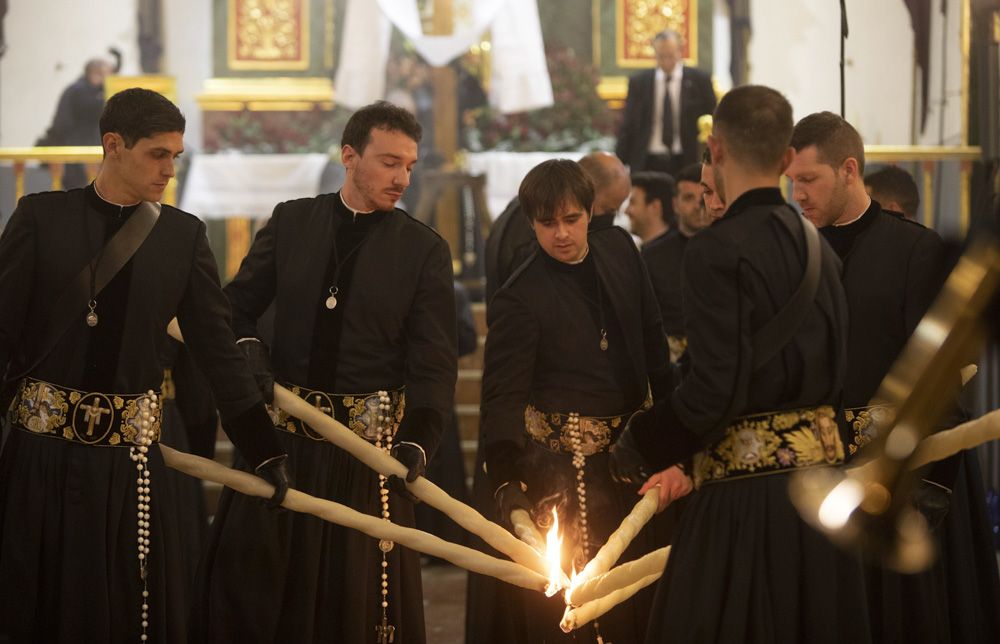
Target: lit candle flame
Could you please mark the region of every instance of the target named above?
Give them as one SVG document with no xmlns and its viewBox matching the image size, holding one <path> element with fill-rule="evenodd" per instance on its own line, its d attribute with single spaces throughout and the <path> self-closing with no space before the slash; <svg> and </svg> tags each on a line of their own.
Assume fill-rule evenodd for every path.
<svg viewBox="0 0 1000 644">
<path fill-rule="evenodd" d="M 559 525 L 558 516 L 554 508 L 553 511 L 553 524 L 546 536 L 546 559 L 549 565 L 549 581 L 545 589 L 546 596 L 550 597 L 562 590 L 565 576 L 561 566 L 562 546 L 562 538 L 559 534 Z"/>
</svg>

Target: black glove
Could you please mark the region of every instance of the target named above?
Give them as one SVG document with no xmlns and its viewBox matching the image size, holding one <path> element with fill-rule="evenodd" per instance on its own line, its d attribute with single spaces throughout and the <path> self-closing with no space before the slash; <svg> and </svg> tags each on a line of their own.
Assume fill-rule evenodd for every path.
<svg viewBox="0 0 1000 644">
<path fill-rule="evenodd" d="M 617 482 L 637 486 L 641 485 L 647 481 L 650 475 L 650 468 L 641 453 L 632 433 L 633 424 L 639 422 L 648 422 L 653 416 L 647 412 L 640 410 L 631 417 L 619 437 L 612 445 L 609 451 L 609 467 L 612 478 Z"/>
<path fill-rule="evenodd" d="M 510 481 L 500 486 L 494 493 L 494 497 L 497 503 L 500 524 L 508 528 L 512 528 L 510 516 L 512 511 L 518 508 L 524 509 L 530 513 L 533 506 L 525 493 L 526 489 L 526 485 L 519 481 Z"/>
<path fill-rule="evenodd" d="M 415 443 L 403 441 L 392 446 L 390 454 L 407 468 L 406 483 L 412 483 L 426 472 L 426 454 L 422 447 Z M 388 485 L 390 489 L 415 504 L 421 501 L 407 489 L 405 483 L 397 476 L 393 475 L 388 478 Z"/>
<path fill-rule="evenodd" d="M 245 339 L 238 344 L 243 350 L 247 360 L 249 370 L 256 381 L 265 402 L 269 405 L 273 403 L 274 376 L 269 356 L 269 349 L 263 342 L 253 339 Z"/>
<path fill-rule="evenodd" d="M 259 476 L 274 486 L 275 491 L 271 498 L 266 502 L 267 507 L 274 509 L 280 506 L 292 484 L 292 480 L 287 466 L 287 453 L 267 460 L 256 467 L 254 471 Z"/>
<path fill-rule="evenodd" d="M 936 530 L 942 523 L 950 508 L 951 491 L 944 486 L 922 479 L 916 488 L 911 494 L 911 502 L 924 516 L 931 530 Z"/>
</svg>

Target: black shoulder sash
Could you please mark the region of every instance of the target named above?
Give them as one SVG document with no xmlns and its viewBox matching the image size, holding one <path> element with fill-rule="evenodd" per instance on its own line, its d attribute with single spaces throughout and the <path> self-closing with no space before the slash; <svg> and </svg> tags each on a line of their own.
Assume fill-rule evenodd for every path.
<svg viewBox="0 0 1000 644">
<path fill-rule="evenodd" d="M 813 224 L 800 215 L 794 214 L 801 224 L 806 244 L 806 266 L 801 282 L 788 301 L 774 317 L 754 334 L 753 340 L 754 370 L 759 369 L 787 345 L 798 330 L 815 299 L 819 284 L 821 269 L 821 246 L 818 232 Z M 781 222 L 794 240 L 796 225 L 781 215 L 781 210 L 790 209 L 786 206 L 772 211 L 772 215 Z"/>
</svg>

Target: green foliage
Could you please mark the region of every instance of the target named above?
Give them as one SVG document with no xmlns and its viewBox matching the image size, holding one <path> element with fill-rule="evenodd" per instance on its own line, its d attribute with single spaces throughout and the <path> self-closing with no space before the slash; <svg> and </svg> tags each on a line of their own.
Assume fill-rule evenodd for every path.
<svg viewBox="0 0 1000 644">
<path fill-rule="evenodd" d="M 339 106 L 330 111 L 318 109 L 304 112 L 267 111 L 217 112 L 206 114 L 205 131 L 205 152 L 213 153 L 221 151 L 234 150 L 246 153 L 337 153 L 342 133 L 351 111 Z"/>
<path fill-rule="evenodd" d="M 569 151 L 585 149 L 610 149 L 616 128 L 617 116 L 598 95 L 596 89 L 600 79 L 597 70 L 590 64 L 577 58 L 572 48 L 550 48 L 546 54 L 553 90 L 554 105 L 548 108 L 506 115 L 490 107 L 485 107 L 472 111 L 472 125 L 466 129 L 466 147 L 473 152 L 488 150 L 515 151 Z"/>
</svg>

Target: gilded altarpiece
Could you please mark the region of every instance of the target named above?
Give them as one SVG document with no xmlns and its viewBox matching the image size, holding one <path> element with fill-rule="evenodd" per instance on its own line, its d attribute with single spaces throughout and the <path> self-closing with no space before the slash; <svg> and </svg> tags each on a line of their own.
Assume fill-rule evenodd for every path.
<svg viewBox="0 0 1000 644">
<path fill-rule="evenodd" d="M 614 104 L 624 99 L 629 75 L 640 69 L 652 67 L 655 63 L 651 40 L 655 34 L 665 29 L 673 29 L 682 35 L 685 41 L 683 53 L 686 65 L 699 67 L 707 71 L 712 70 L 712 0 L 592 0 L 592 51 L 594 64 L 601 73 L 600 94 Z"/>
</svg>

